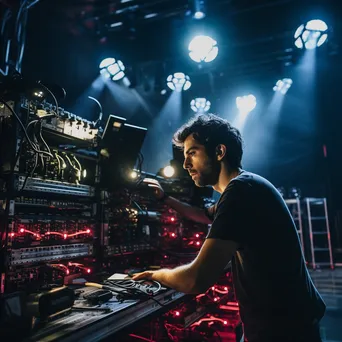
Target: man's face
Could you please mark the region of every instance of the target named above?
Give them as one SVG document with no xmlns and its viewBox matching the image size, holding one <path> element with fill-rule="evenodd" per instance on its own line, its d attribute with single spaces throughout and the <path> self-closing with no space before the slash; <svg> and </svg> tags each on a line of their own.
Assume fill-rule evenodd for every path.
<svg viewBox="0 0 342 342">
<path fill-rule="evenodd" d="M 200 187 L 217 184 L 220 171 L 220 163 L 217 161 L 210 158 L 209 157 L 205 149 L 205 147 L 195 140 L 192 134 L 185 139 L 184 145 L 184 156 L 185 158 L 183 166 L 188 171 L 196 185 Z"/>
</svg>

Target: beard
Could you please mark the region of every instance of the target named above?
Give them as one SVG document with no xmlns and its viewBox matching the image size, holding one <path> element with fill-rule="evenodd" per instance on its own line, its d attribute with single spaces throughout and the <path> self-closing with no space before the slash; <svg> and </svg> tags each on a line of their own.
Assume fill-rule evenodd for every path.
<svg viewBox="0 0 342 342">
<path fill-rule="evenodd" d="M 201 166 L 201 171 L 197 170 L 194 181 L 195 185 L 199 187 L 212 186 L 218 183 L 219 176 L 221 169 L 221 164 L 218 160 L 208 159 L 203 166 L 202 168 Z"/>
</svg>

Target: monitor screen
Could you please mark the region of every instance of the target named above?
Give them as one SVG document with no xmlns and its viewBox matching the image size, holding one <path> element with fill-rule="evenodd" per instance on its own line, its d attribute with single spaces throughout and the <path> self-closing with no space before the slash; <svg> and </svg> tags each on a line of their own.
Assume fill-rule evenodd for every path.
<svg viewBox="0 0 342 342">
<path fill-rule="evenodd" d="M 118 130 L 114 129 L 108 129 L 104 131 L 102 147 L 106 150 L 106 153 L 102 159 L 101 176 L 101 187 L 108 189 L 112 189 L 116 188 L 125 181 L 125 179 L 129 180 L 129 175 L 135 165 L 147 132 L 146 128 L 133 125 L 123 122 Z M 114 127 L 111 123 L 108 127 Z"/>
</svg>

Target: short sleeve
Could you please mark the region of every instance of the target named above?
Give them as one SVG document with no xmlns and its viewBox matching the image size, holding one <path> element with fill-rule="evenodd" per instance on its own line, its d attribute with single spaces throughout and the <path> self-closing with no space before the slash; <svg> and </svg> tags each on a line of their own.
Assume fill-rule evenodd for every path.
<svg viewBox="0 0 342 342">
<path fill-rule="evenodd" d="M 244 243 L 249 236 L 250 236 L 249 231 L 251 229 L 249 221 L 251 219 L 249 214 L 251 214 L 250 209 L 250 196 L 248 195 L 249 185 L 241 181 L 235 180 L 230 183 L 222 195 L 217 205 L 215 217 L 208 233 L 207 238 L 214 238 L 234 241 L 238 243 Z"/>
<path fill-rule="evenodd" d="M 204 209 L 205 211 L 206 216 L 212 221 L 214 220 L 215 215 L 217 207 L 217 204 L 215 204 L 211 206 Z"/>
</svg>

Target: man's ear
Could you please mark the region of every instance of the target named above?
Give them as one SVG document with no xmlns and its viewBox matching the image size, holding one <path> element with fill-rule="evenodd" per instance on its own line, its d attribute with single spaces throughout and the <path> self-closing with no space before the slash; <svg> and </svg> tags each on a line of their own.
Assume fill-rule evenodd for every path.
<svg viewBox="0 0 342 342">
<path fill-rule="evenodd" d="M 225 155 L 226 153 L 226 146 L 222 144 L 221 144 L 216 147 L 216 157 L 218 161 L 221 161 Z"/>
</svg>

